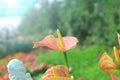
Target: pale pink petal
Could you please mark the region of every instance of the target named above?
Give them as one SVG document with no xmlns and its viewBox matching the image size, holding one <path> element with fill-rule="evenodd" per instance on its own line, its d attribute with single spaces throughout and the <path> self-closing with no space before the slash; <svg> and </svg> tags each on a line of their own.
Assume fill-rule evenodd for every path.
<svg viewBox="0 0 120 80">
<path fill-rule="evenodd" d="M 118 34 L 118 42 L 120 46 L 120 34 Z"/>
<path fill-rule="evenodd" d="M 34 46 L 32 47 L 45 46 L 54 50 L 59 50 L 59 49 L 56 44 L 58 43 L 56 41 L 54 37 L 55 36 L 49 35 L 45 37 L 42 41 L 38 42 L 34 42 Z"/>
<path fill-rule="evenodd" d="M 118 77 L 112 74 L 111 76 L 112 80 L 118 80 Z"/>
<path fill-rule="evenodd" d="M 71 37 L 67 36 L 69 37 L 63 37 L 63 39 L 65 46 L 66 50 L 68 50 L 76 47 L 78 41 L 76 37 Z"/>
</svg>

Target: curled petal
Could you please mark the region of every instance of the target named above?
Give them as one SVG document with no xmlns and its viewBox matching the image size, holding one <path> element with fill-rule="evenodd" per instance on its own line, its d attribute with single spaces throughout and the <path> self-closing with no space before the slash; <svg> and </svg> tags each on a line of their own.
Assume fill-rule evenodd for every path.
<svg viewBox="0 0 120 80">
<path fill-rule="evenodd" d="M 58 46 L 56 45 L 57 43 L 53 35 L 49 35 L 45 37 L 42 41 L 38 42 L 34 42 L 34 46 L 32 47 L 45 46 L 52 49 L 57 50 L 59 50 Z"/>
<path fill-rule="evenodd" d="M 68 68 L 64 66 L 60 65 L 56 65 L 58 66 L 54 66 L 48 69 L 45 73 L 42 78 L 42 80 L 74 80 L 70 77 L 69 73 Z"/>
<path fill-rule="evenodd" d="M 115 64 L 110 56 L 106 53 L 104 53 L 101 58 L 99 62 L 99 67 L 105 72 L 110 75 L 115 72 L 117 68 L 116 64 Z"/>
</svg>

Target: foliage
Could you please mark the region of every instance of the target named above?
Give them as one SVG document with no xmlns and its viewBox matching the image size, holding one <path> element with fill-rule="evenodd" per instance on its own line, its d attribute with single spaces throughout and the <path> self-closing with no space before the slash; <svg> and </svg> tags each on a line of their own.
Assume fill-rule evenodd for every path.
<svg viewBox="0 0 120 80">
<path fill-rule="evenodd" d="M 93 45 L 95 46 L 90 46 L 82 49 L 82 48 L 81 46 L 81 50 L 77 48 L 78 49 L 73 49 L 69 51 L 68 52 L 69 63 L 71 64 L 69 64 L 72 68 L 71 75 L 73 75 L 75 79 L 76 80 L 81 77 L 82 78 L 86 80 L 110 80 L 110 77 L 105 75 L 105 73 L 100 70 L 98 66 L 99 58 L 99 54 L 100 54 L 107 50 L 108 52 L 109 50 L 108 46 L 106 49 L 104 46 L 99 46 Z M 56 51 L 52 51 L 46 54 L 39 54 L 39 58 L 38 63 L 44 62 L 48 62 L 47 63 L 55 65 L 61 64 L 65 65 L 62 63 L 64 62 L 64 58 L 60 52 Z M 110 49 L 110 54 L 112 53 Z"/>
<path fill-rule="evenodd" d="M 19 52 L 23 52 L 27 53 L 31 51 L 32 49 L 32 42 L 30 41 L 24 41 L 26 40 L 22 41 L 14 41 L 14 38 L 12 42 L 7 42 L 7 40 L 4 44 L 3 42 L 3 45 L 0 46 L 0 54 L 1 52 L 0 56 L 2 57 L 5 56 L 9 54 L 13 54 Z"/>
<path fill-rule="evenodd" d="M 87 47 L 81 46 L 79 50 L 79 48 L 70 50 L 67 52 L 69 60 L 69 64 L 71 68 L 72 66 L 72 70 L 70 74 L 74 76 L 75 78 L 75 80 L 79 79 L 77 78 L 82 78 L 86 80 L 110 80 L 110 78 L 109 76 L 105 76 L 107 75 L 99 69 L 98 65 L 99 59 L 101 55 L 104 51 L 106 51 L 112 55 L 112 52 L 110 48 L 109 47 L 93 45 L 94 46 L 89 46 Z M 62 54 L 60 53 L 62 52 L 56 51 L 44 52 L 40 50 L 36 50 L 38 51 L 33 51 L 28 54 L 27 54 L 20 52 L 13 55 L 9 55 L 6 57 L 2 59 L 0 59 L 0 68 L 1 70 L 0 71 L 0 75 L 2 79 L 3 80 L 3 76 L 6 76 L 8 78 L 6 75 L 7 69 L 5 67 L 9 60 L 13 58 L 17 58 L 23 61 L 28 70 L 36 80 L 39 80 L 40 78 L 46 70 L 49 67 L 55 65 L 61 64 L 61 65 L 63 64 L 64 66 L 64 58 Z M 40 70 L 40 67 L 38 66 L 42 65 L 43 68 L 41 72 Z M 1 65 L 4 65 L 3 70 L 1 67 L 3 66 Z M 118 75 L 119 75 L 119 73 L 115 73 Z M 46 65 L 43 64 L 45 63 Z M 31 65 L 36 65 L 34 66 Z M 36 60 L 37 58 L 37 62 Z M 1 73 L 2 71 L 2 75 Z"/>
<path fill-rule="evenodd" d="M 28 53 L 26 52 L 30 52 L 28 51 L 32 50 L 32 41 L 31 43 L 32 37 L 28 36 L 24 37 L 20 35 L 18 30 L 13 27 L 14 28 L 8 28 L 4 27 L 6 28 L 1 29 L 0 36 L 0 57 L 2 57 L 8 54 L 13 54 L 20 51 Z"/>
<path fill-rule="evenodd" d="M 52 33 L 54 34 L 55 30 L 58 28 L 62 31 L 63 35 L 73 35 L 79 39 L 80 43 L 81 44 L 85 44 L 85 46 L 89 44 L 95 44 L 97 45 L 91 46 L 91 45 L 82 49 L 83 50 L 75 49 L 71 50 L 66 53 L 68 53 L 69 63 L 73 70 L 72 70 L 71 74 L 74 75 L 75 79 L 76 80 L 79 78 L 82 78 L 86 80 L 108 80 L 111 78 L 110 77 L 103 74 L 106 74 L 102 72 L 98 67 L 98 62 L 101 55 L 105 50 L 105 49 L 109 51 L 111 55 L 112 53 L 111 49 L 110 52 L 108 46 L 108 45 L 112 46 L 114 45 L 118 43 L 114 40 L 117 40 L 115 39 L 116 35 L 116 32 L 120 32 L 120 4 L 119 6 L 120 1 L 116 0 L 112 1 L 112 0 L 103 1 L 105 0 L 54 0 L 51 4 L 48 0 L 44 0 L 40 2 L 38 1 L 37 5 L 39 5 L 38 9 L 34 7 L 23 20 L 19 28 L 24 37 L 31 36 L 36 40 L 41 39 L 45 36 Z M 49 65 L 50 63 L 51 65 L 50 66 L 58 64 L 63 64 L 64 60 L 62 54 L 56 51 L 52 51 L 45 54 L 40 53 L 39 55 L 27 54 L 20 53 L 9 56 L 1 61 L 5 60 L 5 63 L 0 63 L 0 69 L 2 73 L 1 75 L 0 73 L 0 78 L 4 79 L 3 77 L 4 73 L 6 73 L 5 69 L 3 65 L 6 65 L 7 60 L 9 60 L 13 58 L 18 58 L 22 59 L 25 64 L 28 68 L 28 71 L 30 71 L 32 75 L 36 77 L 38 75 L 37 79 L 45 72 Z M 8 53 L 7 50 L 10 53 L 17 52 L 22 51 L 20 50 L 27 52 L 31 50 L 31 44 L 29 44 L 29 42 L 24 45 L 23 43 L 19 43 L 12 41 L 17 45 L 11 45 L 11 43 L 10 42 L 3 46 L 0 46 L 0 51 L 4 54 Z M 42 73 L 40 70 L 41 68 L 43 71 Z M 8 46 L 5 49 L 4 46 Z M 104 45 L 106 46 L 101 46 L 101 44 Z M 115 44 L 112 42 L 116 42 Z M 39 67 L 40 65 L 41 63 L 41 67 Z M 81 48 L 84 47 L 83 45 Z M 118 73 L 114 73 L 117 74 L 118 76 Z"/>
<path fill-rule="evenodd" d="M 73 35 L 79 38 L 79 39 L 81 43 L 79 44 L 95 44 L 93 43 L 110 45 L 112 46 L 115 41 L 115 39 L 114 37 L 116 32 L 120 32 L 120 9 L 119 11 L 120 4 L 119 6 L 120 1 L 116 0 L 115 1 L 109 0 L 106 1 L 102 0 L 80 0 L 55 0 L 51 3 L 47 1 L 49 0 L 45 0 L 40 3 L 38 2 L 37 4 L 41 5 L 41 7 L 36 9 L 37 8 L 33 8 L 29 14 L 24 18 L 20 26 L 20 27 L 22 34 L 26 35 L 30 35 L 37 36 L 41 39 L 44 35 L 52 33 L 58 28 L 61 30 L 64 35 Z"/>
</svg>

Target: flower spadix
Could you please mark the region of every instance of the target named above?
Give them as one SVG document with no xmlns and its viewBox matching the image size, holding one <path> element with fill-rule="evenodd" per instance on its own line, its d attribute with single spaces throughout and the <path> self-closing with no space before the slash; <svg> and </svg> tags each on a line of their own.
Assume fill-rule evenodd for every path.
<svg viewBox="0 0 120 80">
<path fill-rule="evenodd" d="M 52 35 L 50 35 L 46 36 L 43 40 L 38 42 L 34 42 L 34 46 L 32 47 L 45 46 L 54 50 L 57 50 L 62 52 L 66 52 L 66 51 L 75 47 L 76 47 L 78 41 L 76 37 L 66 36 L 67 37 L 62 37 L 60 32 L 58 29 L 57 32 L 58 38 L 56 38 Z"/>
<path fill-rule="evenodd" d="M 115 46 L 113 47 L 115 59 L 116 60 L 116 64 L 120 66 L 120 56 L 118 52 L 118 50 Z"/>
<path fill-rule="evenodd" d="M 61 50 L 66 51 L 66 49 L 63 39 L 59 30 L 57 28 L 57 33 L 59 41 L 59 45 L 61 49 Z"/>
</svg>

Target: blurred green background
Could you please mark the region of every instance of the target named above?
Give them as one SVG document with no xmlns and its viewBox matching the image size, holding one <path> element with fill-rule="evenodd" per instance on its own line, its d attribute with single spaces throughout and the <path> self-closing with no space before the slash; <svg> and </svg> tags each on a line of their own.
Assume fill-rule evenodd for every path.
<svg viewBox="0 0 120 80">
<path fill-rule="evenodd" d="M 119 6 L 120 1 L 118 0 L 113 0 L 115 1 L 109 0 L 106 1 L 102 0 L 29 0 L 31 1 L 23 0 L 1 0 L 0 3 L 0 34 L 1 37 L 0 42 L 0 47 L 1 55 L 3 55 L 7 54 L 6 51 L 10 51 L 8 52 L 11 53 L 16 52 L 20 50 L 24 51 L 28 51 L 32 49 L 31 47 L 27 47 L 27 50 L 24 50 L 23 46 L 30 46 L 29 42 L 38 41 L 42 39 L 45 36 L 49 34 L 55 34 L 56 30 L 56 29 L 60 29 L 64 37 L 66 35 L 76 36 L 79 40 L 79 44 L 82 45 L 91 45 L 96 44 L 101 45 L 112 46 L 116 44 L 117 44 L 116 38 L 117 39 L 116 35 L 117 31 L 119 34 L 120 30 L 120 4 Z M 6 50 L 3 49 L 7 48 L 6 49 Z M 8 47 L 11 46 L 13 47 Z"/>
<path fill-rule="evenodd" d="M 42 40 L 46 35 L 51 34 L 55 35 L 56 37 L 56 29 L 60 29 L 61 32 L 63 36 L 73 36 L 77 37 L 79 41 L 77 50 L 80 50 L 78 51 L 79 53 L 82 49 L 85 55 L 80 56 L 81 54 L 79 56 L 81 60 L 85 58 L 84 57 L 88 58 L 89 56 L 90 60 L 86 59 L 87 60 L 92 61 L 93 58 L 99 54 L 97 53 L 102 53 L 109 50 L 108 48 L 112 48 L 112 46 L 117 45 L 118 45 L 117 38 L 117 32 L 120 33 L 120 0 L 0 0 L 0 57 L 2 58 L 7 55 L 9 54 L 13 54 L 19 52 L 19 51 L 28 53 L 32 50 L 33 43 L 31 42 Z M 101 78 L 99 79 L 93 75 L 92 74 L 95 70 L 99 70 L 98 67 L 98 60 L 94 59 L 97 60 L 92 64 L 96 65 L 95 67 L 89 66 L 87 63 L 83 65 L 87 64 L 87 68 L 90 67 L 95 68 L 93 70 L 90 68 L 91 71 L 91 76 L 89 80 L 101 80 Z M 89 53 L 91 50 L 90 45 L 98 51 L 93 52 L 93 53 Z M 84 73 L 87 77 L 84 79 L 88 80 L 89 76 Z M 79 64 L 77 62 L 71 62 L 71 66 L 74 63 Z M 78 78 L 81 74 L 82 76 L 81 72 L 80 75 L 76 72 L 79 76 L 75 76 Z M 107 77 L 102 79 L 107 80 Z M 93 57 L 90 56 L 94 53 Z M 90 66 L 92 63 L 90 62 L 89 63 Z M 87 51 L 84 49 L 88 49 L 88 51 Z M 98 76 L 99 72 L 98 74 L 95 74 Z M 79 67 L 82 68 L 80 65 Z M 77 66 L 78 69 L 78 65 Z"/>
</svg>

